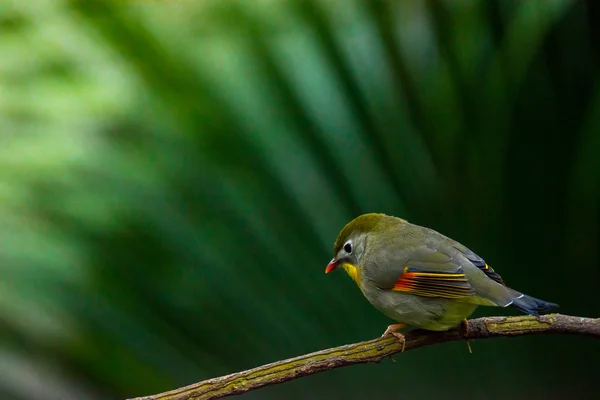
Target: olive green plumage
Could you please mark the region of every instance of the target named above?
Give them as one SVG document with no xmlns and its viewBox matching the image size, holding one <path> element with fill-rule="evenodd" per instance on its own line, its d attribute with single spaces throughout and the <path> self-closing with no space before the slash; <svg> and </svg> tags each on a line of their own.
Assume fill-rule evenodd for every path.
<svg viewBox="0 0 600 400">
<path fill-rule="evenodd" d="M 390 318 L 400 323 L 419 328 L 438 331 L 452 328 L 468 318 L 478 305 L 506 307 L 510 305 L 525 313 L 534 315 L 558 306 L 526 295 L 507 287 L 500 276 L 480 257 L 461 244 L 433 230 L 410 223 L 402 219 L 382 214 L 365 214 L 348 223 L 339 234 L 334 245 L 334 258 L 329 265 L 326 273 L 341 265 L 355 281 L 365 296 L 373 306 Z"/>
</svg>

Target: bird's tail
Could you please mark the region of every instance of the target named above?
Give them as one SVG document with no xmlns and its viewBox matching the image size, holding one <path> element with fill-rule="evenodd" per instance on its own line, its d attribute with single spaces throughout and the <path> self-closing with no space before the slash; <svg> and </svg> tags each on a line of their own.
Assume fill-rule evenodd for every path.
<svg viewBox="0 0 600 400">
<path fill-rule="evenodd" d="M 515 297 L 511 306 L 516 309 L 522 312 L 527 314 L 536 316 L 540 314 L 551 310 L 559 307 L 559 304 L 552 303 L 529 296 L 518 292 L 511 289 L 511 291 L 515 296 Z"/>
</svg>

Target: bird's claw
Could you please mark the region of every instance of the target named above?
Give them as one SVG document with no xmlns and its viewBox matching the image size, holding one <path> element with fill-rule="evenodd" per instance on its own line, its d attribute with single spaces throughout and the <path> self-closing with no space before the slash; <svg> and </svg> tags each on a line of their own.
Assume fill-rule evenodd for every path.
<svg viewBox="0 0 600 400">
<path fill-rule="evenodd" d="M 469 337 L 469 329 L 468 322 L 466 319 L 462 321 L 462 325 L 464 330 L 464 335 L 467 345 L 469 351 L 472 355 L 472 351 L 468 337 Z"/>
<path fill-rule="evenodd" d="M 469 329 L 468 320 L 464 319 L 461 323 L 464 330 L 464 336 L 467 340 L 468 339 L 469 333 Z"/>
<path fill-rule="evenodd" d="M 388 326 L 388 327 L 382 335 L 381 337 L 384 337 L 389 335 L 393 336 L 401 342 L 402 342 L 402 348 L 401 352 L 404 352 L 405 348 L 406 342 L 405 336 L 397 331 L 399 329 L 405 326 L 405 324 L 395 324 Z"/>
</svg>

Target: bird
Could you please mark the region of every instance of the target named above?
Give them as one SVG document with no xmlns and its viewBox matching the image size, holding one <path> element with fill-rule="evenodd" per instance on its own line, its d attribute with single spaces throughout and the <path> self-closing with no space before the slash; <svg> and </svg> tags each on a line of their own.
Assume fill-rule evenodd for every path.
<svg viewBox="0 0 600 400">
<path fill-rule="evenodd" d="M 445 331 L 463 324 L 467 330 L 466 320 L 478 306 L 512 307 L 523 313 L 535 316 L 556 308 L 557 304 L 538 299 L 509 288 L 498 273 L 478 255 L 460 243 L 432 229 L 410 223 L 404 219 L 379 213 L 368 213 L 357 217 L 345 225 L 336 238 L 334 245 L 334 256 L 325 269 L 326 274 L 340 267 L 352 278 L 368 301 L 378 310 L 396 323 L 389 325 L 381 337 L 392 335 L 402 342 L 402 352 L 406 343 L 405 336 L 397 330 L 408 327 L 434 331 Z"/>
</svg>

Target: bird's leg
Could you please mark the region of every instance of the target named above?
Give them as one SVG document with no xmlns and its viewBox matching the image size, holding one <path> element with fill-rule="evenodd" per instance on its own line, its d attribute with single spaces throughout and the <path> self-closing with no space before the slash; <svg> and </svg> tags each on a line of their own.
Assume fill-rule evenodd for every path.
<svg viewBox="0 0 600 400">
<path fill-rule="evenodd" d="M 384 337 L 388 335 L 391 335 L 395 337 L 400 341 L 402 342 L 402 348 L 401 352 L 404 352 L 406 343 L 405 336 L 397 331 L 398 330 L 406 326 L 406 324 L 400 323 L 399 324 L 395 324 L 389 325 L 381 337 Z"/>
<path fill-rule="evenodd" d="M 464 329 L 464 336 L 470 353 L 472 354 L 472 351 L 468 337 L 469 337 L 469 332 L 468 321 L 465 319 L 461 322 Z"/>
</svg>

